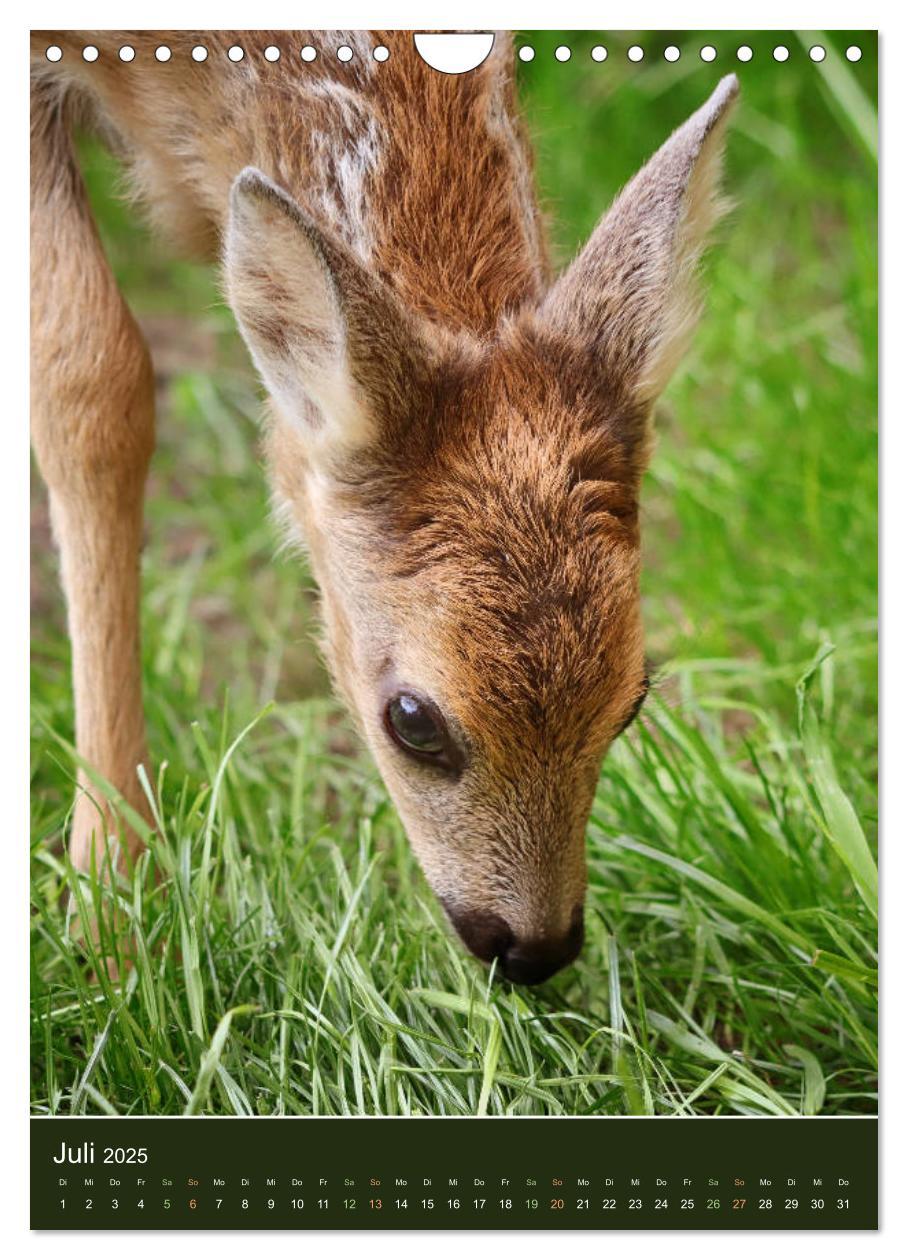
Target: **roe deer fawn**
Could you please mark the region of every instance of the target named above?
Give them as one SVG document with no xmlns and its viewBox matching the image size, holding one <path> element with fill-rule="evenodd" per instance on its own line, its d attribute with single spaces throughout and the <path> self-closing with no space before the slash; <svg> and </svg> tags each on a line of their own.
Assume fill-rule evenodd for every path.
<svg viewBox="0 0 908 1260">
<path fill-rule="evenodd" d="M 152 377 L 145 343 L 116 286 L 92 221 L 69 135 L 75 123 L 94 125 L 126 162 L 136 193 L 156 225 L 181 245 L 222 259 L 228 299 L 269 396 L 268 458 L 279 510 L 305 543 L 322 598 L 325 649 L 334 677 L 380 769 L 426 876 L 468 949 L 515 982 L 538 983 L 575 958 L 582 944 L 586 825 L 602 756 L 635 715 L 647 690 L 638 591 L 638 489 L 648 454 L 650 414 L 696 322 L 696 263 L 718 212 L 722 138 L 738 82 L 729 75 L 621 192 L 573 263 L 556 280 L 550 275 L 506 35 L 477 70 L 453 76 L 429 68 L 406 33 L 224 32 L 112 32 L 36 34 L 32 115 L 33 423 L 35 452 L 48 488 L 68 607 L 79 753 L 138 811 L 146 810 L 136 771 L 147 762 L 138 647 L 139 560 L 144 479 L 154 443 Z M 109 803 L 102 817 L 83 778 L 69 842 L 76 865 L 88 868 L 95 843 L 123 823 Z M 44 57 L 51 43 L 64 51 L 56 65 Z M 238 64 L 225 55 L 232 44 L 247 50 Z M 381 64 L 370 53 L 379 42 L 391 51 Z M 137 50 L 130 64 L 117 58 L 122 44 Z M 354 50 L 346 64 L 334 55 L 339 43 Z M 100 49 L 92 64 L 81 58 L 84 44 Z M 301 61 L 304 44 L 319 49 L 317 60 Z M 154 59 L 158 44 L 172 49 L 169 62 Z"/>
</svg>

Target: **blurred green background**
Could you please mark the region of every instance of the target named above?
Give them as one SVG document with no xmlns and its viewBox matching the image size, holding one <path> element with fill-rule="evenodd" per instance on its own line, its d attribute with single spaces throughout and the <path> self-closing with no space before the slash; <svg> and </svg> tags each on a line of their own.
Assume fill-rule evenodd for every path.
<svg viewBox="0 0 908 1260">
<path fill-rule="evenodd" d="M 727 186 L 735 204 L 705 265 L 706 311 L 693 349 L 657 410 L 658 449 L 643 489 L 644 595 L 648 648 L 661 680 L 647 718 L 608 758 L 591 829 L 590 939 L 582 962 L 533 995 L 496 985 L 450 941 L 370 765 L 333 700 L 309 639 L 315 605 L 299 559 L 279 554 L 257 447 L 258 388 L 211 269 L 173 259 L 138 226 L 111 158 L 92 140 L 83 144 L 85 171 L 107 250 L 155 354 L 160 437 L 149 486 L 143 643 L 151 751 L 166 767 L 161 790 L 169 850 L 153 856 L 165 878 L 138 912 L 159 952 L 131 990 L 94 984 L 67 934 L 62 837 L 72 792 L 73 764 L 58 740 L 73 734 L 67 644 L 41 484 L 33 495 L 33 769 L 35 1105 L 38 1110 L 223 1110 L 791 1112 L 875 1110 L 875 925 L 870 887 L 876 820 L 877 400 L 876 37 L 867 33 L 545 33 L 518 35 L 536 54 L 517 70 L 557 261 L 569 259 L 620 187 L 731 70 L 743 89 L 728 137 Z M 203 1054 L 217 1022 L 242 1005 L 215 1075 L 199 1085 Z M 132 1012 L 134 1046 L 113 1036 L 85 1079 L 88 1051 L 122 1005 Z M 232 739 L 272 700 L 276 704 L 235 751 L 213 804 L 210 787 Z M 174 946 L 189 917 L 196 923 L 195 970 Z M 183 899 L 163 895 L 184 861 Z M 682 49 L 676 65 L 662 57 L 667 45 Z"/>
</svg>

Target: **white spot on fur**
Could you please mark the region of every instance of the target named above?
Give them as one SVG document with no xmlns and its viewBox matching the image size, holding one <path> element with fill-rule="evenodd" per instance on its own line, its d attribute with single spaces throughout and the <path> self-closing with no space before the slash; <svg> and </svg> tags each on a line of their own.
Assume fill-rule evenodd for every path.
<svg viewBox="0 0 908 1260">
<path fill-rule="evenodd" d="M 373 243 L 367 194 L 367 181 L 379 162 L 380 152 L 379 126 L 372 110 L 361 94 L 339 82 L 327 79 L 313 84 L 308 90 L 307 95 L 330 106 L 334 127 L 331 131 L 324 127 L 314 130 L 310 138 L 310 155 L 313 162 L 310 207 L 317 214 L 350 245 L 365 263 L 371 258 Z"/>
</svg>

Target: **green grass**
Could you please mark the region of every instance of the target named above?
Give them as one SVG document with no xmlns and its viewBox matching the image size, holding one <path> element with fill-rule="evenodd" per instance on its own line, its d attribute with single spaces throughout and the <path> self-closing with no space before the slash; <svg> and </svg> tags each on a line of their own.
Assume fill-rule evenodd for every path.
<svg viewBox="0 0 908 1260">
<path fill-rule="evenodd" d="M 63 845 L 74 775 L 68 649 L 39 496 L 36 492 L 33 677 L 33 1107 L 36 1113 L 421 1114 L 856 1114 L 876 1111 L 876 427 L 876 173 L 874 157 L 875 41 L 843 33 L 816 42 L 866 49 L 858 67 L 832 52 L 820 70 L 791 36 L 749 35 L 755 61 L 737 67 L 732 34 L 639 36 L 649 54 L 643 67 L 629 65 L 621 50 L 638 37 L 604 38 L 610 59 L 596 66 L 585 51 L 597 38 L 544 33 L 520 76 L 559 257 L 569 256 L 621 183 L 729 69 L 739 69 L 744 97 L 730 136 L 728 184 L 738 204 L 708 265 L 709 305 L 694 350 L 659 410 L 660 445 L 645 487 L 645 617 L 660 684 L 641 721 L 606 760 L 589 831 L 588 941 L 579 963 L 535 991 L 499 983 L 457 945 L 417 868 L 380 780 L 328 690 L 307 637 L 314 620 L 309 581 L 296 559 L 279 555 L 256 451 L 257 389 L 210 274 L 153 251 L 112 195 L 112 164 L 93 146 L 85 150 L 92 191 L 116 270 L 158 353 L 161 438 L 150 487 L 144 577 L 144 663 L 159 826 L 133 876 L 104 886 L 68 870 Z M 78 899 L 101 922 L 130 920 L 138 963 L 111 983 L 77 939 Z M 779 41 L 792 46 L 791 62 L 779 67 L 768 52 Z M 690 50 L 708 41 L 721 51 L 707 67 Z M 657 55 L 671 41 L 685 51 L 674 68 Z M 559 41 L 576 48 L 566 66 L 550 57 Z"/>
</svg>

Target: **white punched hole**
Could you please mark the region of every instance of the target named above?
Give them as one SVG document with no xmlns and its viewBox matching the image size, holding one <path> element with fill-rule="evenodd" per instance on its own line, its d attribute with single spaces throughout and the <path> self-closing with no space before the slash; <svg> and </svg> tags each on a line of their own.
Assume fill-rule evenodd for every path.
<svg viewBox="0 0 908 1260">
<path fill-rule="evenodd" d="M 337 58 L 342 62 L 349 62 L 353 56 L 353 51 L 351 47 L 346 45 L 341 45 L 337 50 Z"/>
<path fill-rule="evenodd" d="M 300 56 L 304 62 L 311 62 L 315 60 L 317 56 L 317 51 L 312 45 L 306 45 L 301 50 Z"/>
<path fill-rule="evenodd" d="M 533 47 L 524 45 L 518 50 L 518 56 L 521 61 L 525 63 L 531 62 L 535 56 L 535 50 Z"/>
<path fill-rule="evenodd" d="M 99 51 L 97 47 L 92 45 L 83 47 L 82 54 L 83 59 L 87 62 L 95 62 L 99 56 Z"/>
<path fill-rule="evenodd" d="M 816 45 L 811 47 L 809 50 L 809 55 L 812 61 L 818 63 L 824 61 L 827 52 L 823 46 Z"/>
<path fill-rule="evenodd" d="M 673 63 L 678 61 L 681 55 L 680 50 L 677 46 L 670 45 L 664 51 L 664 57 L 666 61 Z"/>
<path fill-rule="evenodd" d="M 165 45 L 156 47 L 154 55 L 157 61 L 163 63 L 170 61 L 172 55 L 171 50 L 168 46 Z"/>
<path fill-rule="evenodd" d="M 136 53 L 133 47 L 128 45 L 124 45 L 119 49 L 118 54 L 120 60 L 127 63 L 131 62 L 135 59 Z"/>
<path fill-rule="evenodd" d="M 559 45 L 555 50 L 555 58 L 560 62 L 565 62 L 569 60 L 571 56 L 571 49 L 565 45 Z"/>
<path fill-rule="evenodd" d="M 595 45 L 591 51 L 591 56 L 594 61 L 599 63 L 604 62 L 607 58 L 607 49 L 601 45 Z"/>
<path fill-rule="evenodd" d="M 416 33 L 413 37 L 415 48 L 424 62 L 441 73 L 458 74 L 474 70 L 485 61 L 492 49 L 495 37 L 493 32 L 478 32 L 474 33 Z"/>
<path fill-rule="evenodd" d="M 848 61 L 852 62 L 856 62 L 860 60 L 862 56 L 862 50 L 857 46 L 852 45 L 848 47 L 845 54 Z"/>
<path fill-rule="evenodd" d="M 277 46 L 269 45 L 264 50 L 263 54 L 265 59 L 270 62 L 277 62 L 280 58 L 281 55 L 280 50 Z"/>
<path fill-rule="evenodd" d="M 628 50 L 627 54 L 628 58 L 631 62 L 638 63 L 644 59 L 644 51 L 642 47 L 638 45 L 633 45 Z"/>
<path fill-rule="evenodd" d="M 62 50 L 59 46 L 54 45 L 47 47 L 45 54 L 47 60 L 55 63 L 60 61 L 63 55 Z"/>
<path fill-rule="evenodd" d="M 374 48 L 372 54 L 374 60 L 378 62 L 386 62 L 390 55 L 389 49 L 383 45 L 379 45 Z"/>
<path fill-rule="evenodd" d="M 235 45 L 228 48 L 227 55 L 232 62 L 237 63 L 243 60 L 245 54 L 244 50 L 241 46 Z"/>
<path fill-rule="evenodd" d="M 737 50 L 736 54 L 739 61 L 744 62 L 748 62 L 752 60 L 753 56 L 753 49 L 747 45 L 742 45 Z"/>
<path fill-rule="evenodd" d="M 206 47 L 199 45 L 192 47 L 191 56 L 194 61 L 200 63 L 206 61 L 208 57 L 208 51 Z"/>
<path fill-rule="evenodd" d="M 717 55 L 717 51 L 715 47 L 711 45 L 705 45 L 700 50 L 700 56 L 702 61 L 709 63 L 715 61 Z"/>
<path fill-rule="evenodd" d="M 784 62 L 788 60 L 789 56 L 789 49 L 785 46 L 781 45 L 775 47 L 773 50 L 773 58 L 778 62 Z"/>
</svg>

